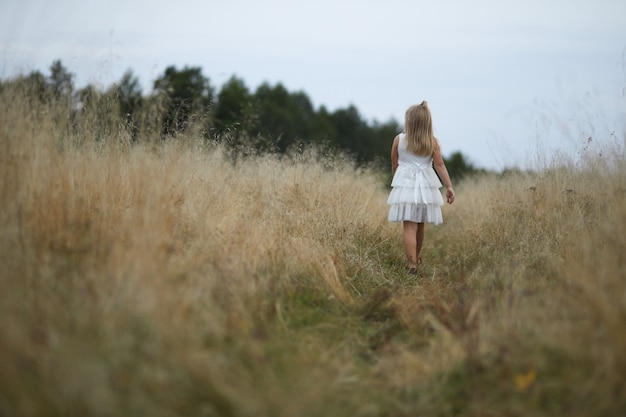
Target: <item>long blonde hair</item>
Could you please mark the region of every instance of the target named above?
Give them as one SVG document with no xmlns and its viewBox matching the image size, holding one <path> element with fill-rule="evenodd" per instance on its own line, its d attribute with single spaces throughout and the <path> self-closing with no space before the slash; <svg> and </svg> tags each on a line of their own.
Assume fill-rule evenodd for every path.
<svg viewBox="0 0 626 417">
<path fill-rule="evenodd" d="M 414 154 L 421 156 L 429 156 L 434 152 L 436 145 L 436 140 L 433 133 L 432 120 L 431 114 L 425 99 L 421 104 L 412 106 L 405 112 L 405 130 L 407 141 L 407 149 Z"/>
</svg>

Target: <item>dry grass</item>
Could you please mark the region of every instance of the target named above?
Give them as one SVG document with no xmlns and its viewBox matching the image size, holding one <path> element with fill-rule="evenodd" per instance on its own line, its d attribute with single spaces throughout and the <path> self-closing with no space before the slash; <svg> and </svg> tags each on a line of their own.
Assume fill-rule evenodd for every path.
<svg viewBox="0 0 626 417">
<path fill-rule="evenodd" d="M 0 102 L 0 266 L 0 416 L 99 415 L 329 416 L 620 415 L 626 412 L 624 380 L 626 373 L 626 173 L 624 144 L 616 144 L 612 154 L 583 163 L 554 166 L 539 173 L 480 178 L 458 185 L 458 201 L 444 211 L 445 225 L 427 229 L 424 270 L 419 280 L 406 276 L 399 228 L 386 222 L 386 189 L 378 172 L 356 168 L 346 159 L 311 152 L 280 158 L 273 156 L 233 159 L 225 147 L 209 145 L 191 136 L 160 143 L 154 139 L 132 146 L 123 127 L 104 113 L 89 112 L 70 121 L 66 106 L 41 104 L 19 90 L 4 88 Z"/>
</svg>

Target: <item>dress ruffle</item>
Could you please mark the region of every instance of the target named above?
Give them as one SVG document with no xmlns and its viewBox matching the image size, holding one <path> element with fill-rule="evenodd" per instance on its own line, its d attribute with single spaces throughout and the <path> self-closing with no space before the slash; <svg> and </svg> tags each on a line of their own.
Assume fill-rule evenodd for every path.
<svg viewBox="0 0 626 417">
<path fill-rule="evenodd" d="M 388 220 L 391 222 L 411 221 L 417 223 L 431 223 L 437 225 L 443 223 L 443 219 L 440 206 L 434 205 L 419 205 L 411 203 L 407 203 L 405 204 L 394 204 L 390 206 Z"/>
<path fill-rule="evenodd" d="M 392 181 L 392 189 L 387 201 L 390 206 L 388 221 L 393 222 L 411 221 L 421 223 L 441 224 L 443 220 L 441 209 L 444 202 L 439 188 L 443 186 L 431 165 L 412 164 L 399 166 Z"/>
</svg>

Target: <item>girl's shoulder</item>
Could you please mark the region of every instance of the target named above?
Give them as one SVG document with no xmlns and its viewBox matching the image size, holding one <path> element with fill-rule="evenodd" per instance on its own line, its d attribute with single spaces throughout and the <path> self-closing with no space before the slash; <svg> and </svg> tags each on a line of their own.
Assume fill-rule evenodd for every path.
<svg viewBox="0 0 626 417">
<path fill-rule="evenodd" d="M 437 151 L 441 149 L 439 140 L 435 137 L 433 137 L 434 141 L 433 142 L 433 147 L 434 151 Z"/>
</svg>

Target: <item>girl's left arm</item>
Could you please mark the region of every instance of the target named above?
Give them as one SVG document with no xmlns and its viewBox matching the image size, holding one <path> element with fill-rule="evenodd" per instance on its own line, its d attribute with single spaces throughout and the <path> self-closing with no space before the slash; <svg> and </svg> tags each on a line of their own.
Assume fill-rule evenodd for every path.
<svg viewBox="0 0 626 417">
<path fill-rule="evenodd" d="M 446 199 L 449 204 L 453 203 L 455 199 L 455 193 L 453 189 L 450 177 L 442 157 L 441 150 L 439 143 L 436 140 L 435 145 L 435 149 L 433 155 L 434 168 L 441 179 L 443 183 L 446 188 Z"/>
</svg>

